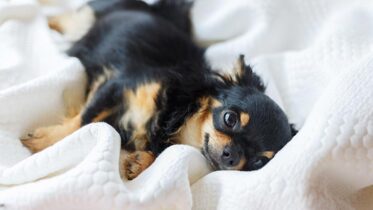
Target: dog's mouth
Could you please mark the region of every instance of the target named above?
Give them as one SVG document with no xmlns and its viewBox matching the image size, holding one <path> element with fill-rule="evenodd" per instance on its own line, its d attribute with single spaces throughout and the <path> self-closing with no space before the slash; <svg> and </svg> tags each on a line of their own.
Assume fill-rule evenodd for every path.
<svg viewBox="0 0 373 210">
<path fill-rule="evenodd" d="M 217 161 L 210 155 L 210 151 L 211 152 L 209 148 L 209 134 L 205 134 L 204 143 L 204 145 L 202 149 L 202 153 L 208 161 L 213 170 L 217 170 L 222 169 L 219 165 Z"/>
</svg>

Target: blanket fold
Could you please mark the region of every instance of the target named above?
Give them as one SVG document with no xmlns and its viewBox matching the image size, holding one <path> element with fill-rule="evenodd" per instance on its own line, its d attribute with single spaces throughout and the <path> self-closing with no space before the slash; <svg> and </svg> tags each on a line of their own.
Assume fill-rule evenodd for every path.
<svg viewBox="0 0 373 210">
<path fill-rule="evenodd" d="M 205 56 L 217 71 L 223 71 L 233 64 L 239 54 L 245 54 L 248 62 L 258 74 L 262 76 L 267 86 L 267 93 L 279 103 L 300 130 L 291 142 L 287 145 L 261 170 L 249 172 L 227 171 L 211 172 L 202 154 L 194 148 L 181 145 L 172 146 L 162 153 L 148 169 L 133 181 L 122 181 L 119 176 L 118 165 L 120 146 L 120 136 L 112 127 L 104 123 L 99 123 L 87 125 L 46 150 L 32 156 L 19 140 L 22 136 L 38 127 L 59 123 L 68 108 L 80 105 L 84 97 L 85 73 L 82 64 L 75 58 L 68 57 L 59 49 L 66 49 L 66 38 L 48 29 L 46 15 L 77 7 L 85 1 L 70 1 L 54 0 L 55 8 L 42 6 L 35 0 L 0 1 L 0 210 L 40 210 L 87 209 L 91 210 L 126 209 L 199 209 L 203 210 L 224 209 L 373 209 L 373 181 L 373 64 L 373 3 L 365 0 L 322 0 L 306 1 L 284 0 L 215 0 L 196 0 L 192 13 L 196 41 L 208 46 Z"/>
</svg>

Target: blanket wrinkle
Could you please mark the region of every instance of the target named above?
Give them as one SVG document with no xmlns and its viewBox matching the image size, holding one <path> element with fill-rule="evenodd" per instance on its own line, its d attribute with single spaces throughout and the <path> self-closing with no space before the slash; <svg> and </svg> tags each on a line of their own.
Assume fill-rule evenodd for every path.
<svg viewBox="0 0 373 210">
<path fill-rule="evenodd" d="M 38 127 L 58 123 L 69 106 L 76 106 L 84 99 L 85 75 L 82 64 L 75 58 L 68 57 L 61 51 L 70 45 L 65 38 L 47 28 L 47 16 L 80 7 L 87 0 L 47 0 L 51 3 L 44 7 L 35 0 L 0 0 L 0 210 L 57 210 L 160 209 L 184 210 L 189 209 L 203 210 L 280 209 L 355 209 L 364 210 L 373 209 L 373 108 L 373 2 L 366 0 L 319 0 L 307 1 L 285 0 L 196 0 L 192 13 L 193 27 L 197 42 L 207 46 L 206 58 L 217 71 L 227 71 L 239 54 L 245 54 L 247 61 L 262 78 L 268 87 L 266 93 L 279 103 L 300 130 L 298 134 L 261 170 L 249 172 L 229 171 L 211 172 L 206 161 L 200 152 L 189 146 L 175 145 L 163 152 L 149 168 L 133 181 L 122 181 L 119 176 L 119 165 L 120 137 L 112 127 L 104 123 L 98 123 L 87 125 L 46 150 L 31 156 L 29 151 L 18 141 L 21 136 Z"/>
</svg>

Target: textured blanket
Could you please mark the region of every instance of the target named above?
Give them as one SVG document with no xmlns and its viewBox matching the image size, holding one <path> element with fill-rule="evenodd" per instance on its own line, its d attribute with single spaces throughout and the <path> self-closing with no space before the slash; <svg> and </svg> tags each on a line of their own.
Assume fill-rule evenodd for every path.
<svg viewBox="0 0 373 210">
<path fill-rule="evenodd" d="M 46 15 L 78 7 L 82 1 L 56 1 L 57 8 L 42 7 L 34 0 L 0 0 L 0 210 L 55 210 L 164 209 L 198 209 L 203 210 L 226 209 L 373 209 L 373 168 L 373 2 L 359 0 L 314 0 L 310 1 L 284 0 L 197 0 L 192 13 L 196 38 L 202 44 L 209 46 L 206 55 L 213 66 L 219 69 L 227 69 L 240 53 L 244 53 L 258 74 L 262 76 L 268 86 L 268 93 L 285 109 L 291 120 L 301 131 L 261 170 L 250 172 L 226 171 L 210 172 L 203 156 L 196 150 L 187 146 L 173 146 L 160 155 L 152 166 L 133 181 L 124 182 L 119 178 L 118 165 L 120 138 L 114 129 L 102 123 L 88 125 L 51 147 L 33 156 L 20 144 L 19 137 L 38 127 L 58 123 L 67 108 L 83 100 L 85 80 L 83 67 L 77 59 L 65 56 L 60 49 L 66 49 L 66 40 L 47 28 Z"/>
</svg>

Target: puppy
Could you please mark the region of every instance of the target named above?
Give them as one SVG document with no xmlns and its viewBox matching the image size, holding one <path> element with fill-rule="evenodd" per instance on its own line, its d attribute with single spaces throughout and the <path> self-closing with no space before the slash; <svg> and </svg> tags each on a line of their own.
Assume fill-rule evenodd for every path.
<svg viewBox="0 0 373 210">
<path fill-rule="evenodd" d="M 146 169 L 163 150 L 174 144 L 183 144 L 190 145 L 200 150 L 214 169 L 221 170 L 254 170 L 263 167 L 292 137 L 292 129 L 284 113 L 275 102 L 264 94 L 265 89 L 261 80 L 244 61 L 244 56 L 239 56 L 231 75 L 219 74 L 209 66 L 204 57 L 204 49 L 193 43 L 189 14 L 192 3 L 182 0 L 161 0 L 152 5 L 136 0 L 97 0 L 90 3 L 76 12 L 52 18 L 49 22 L 50 26 L 73 39 L 77 40 L 68 52 L 69 56 L 78 57 L 85 67 L 88 79 L 87 94 L 85 104 L 78 114 L 59 125 L 40 128 L 23 140 L 23 144 L 33 152 L 37 152 L 57 142 L 86 124 L 102 121 L 114 127 L 121 136 L 123 152 L 121 154 L 121 176 L 126 179 L 133 179 Z"/>
</svg>

